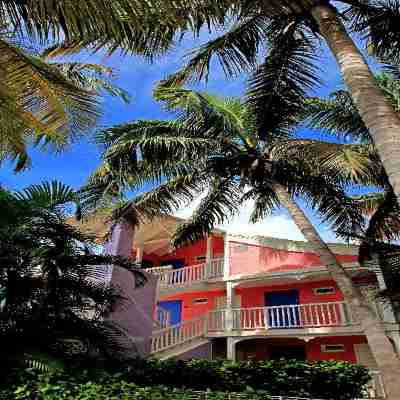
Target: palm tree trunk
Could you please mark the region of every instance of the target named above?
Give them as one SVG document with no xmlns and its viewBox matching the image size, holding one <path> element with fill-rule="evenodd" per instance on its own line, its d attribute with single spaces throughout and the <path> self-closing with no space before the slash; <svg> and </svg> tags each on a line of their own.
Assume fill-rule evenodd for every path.
<svg viewBox="0 0 400 400">
<path fill-rule="evenodd" d="M 274 189 L 281 203 L 288 211 L 299 229 L 318 255 L 323 263 L 327 266 L 328 270 L 342 292 L 347 303 L 349 304 L 356 321 L 360 322 L 378 366 L 383 376 L 388 396 L 387 400 L 394 400 L 400 392 L 400 381 L 399 377 L 400 365 L 400 359 L 396 354 L 393 346 L 386 334 L 384 324 L 359 289 L 354 285 L 352 280 L 345 269 L 337 260 L 334 254 L 323 240 L 308 218 L 297 204 L 291 198 L 286 188 L 280 185 L 274 185 Z"/>
<path fill-rule="evenodd" d="M 324 4 L 313 7 L 311 12 L 319 27 L 320 32 L 325 39 L 337 61 L 345 82 L 356 106 L 365 124 L 369 130 L 397 198 L 400 203 L 400 118 L 381 90 L 377 87 L 374 77 L 363 56 L 339 19 L 337 10 L 332 6 Z"/>
</svg>

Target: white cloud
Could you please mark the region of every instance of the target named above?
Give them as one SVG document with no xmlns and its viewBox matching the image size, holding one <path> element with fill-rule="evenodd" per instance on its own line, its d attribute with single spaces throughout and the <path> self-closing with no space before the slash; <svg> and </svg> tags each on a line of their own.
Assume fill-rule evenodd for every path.
<svg viewBox="0 0 400 400">
<path fill-rule="evenodd" d="M 266 218 L 264 221 L 253 224 L 249 222 L 251 212 L 254 202 L 249 200 L 246 204 L 241 207 L 239 213 L 233 217 L 230 221 L 217 227 L 225 230 L 230 233 L 255 235 L 259 235 L 294 240 L 304 240 L 303 236 L 289 216 L 282 214 L 273 215 Z M 195 209 L 199 204 L 202 198 L 202 195 L 188 206 L 175 213 L 175 216 L 182 218 L 189 218 Z"/>
<path fill-rule="evenodd" d="M 250 216 L 254 203 L 253 201 L 249 201 L 240 208 L 239 213 L 224 224 L 217 227 L 233 234 L 257 235 L 292 240 L 305 241 L 304 237 L 295 224 L 289 215 L 285 212 L 276 213 L 267 217 L 262 221 L 255 224 L 249 222 Z M 198 198 L 186 207 L 179 210 L 173 215 L 185 219 L 190 218 L 195 209 L 200 203 L 204 195 Z M 336 242 L 337 240 L 332 231 L 317 220 L 313 218 L 312 219 L 323 239 L 328 242 Z"/>
</svg>

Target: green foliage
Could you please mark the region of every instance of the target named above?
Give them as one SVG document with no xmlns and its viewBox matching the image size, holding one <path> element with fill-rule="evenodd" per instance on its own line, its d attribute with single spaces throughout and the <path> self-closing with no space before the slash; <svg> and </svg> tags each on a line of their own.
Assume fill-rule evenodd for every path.
<svg viewBox="0 0 400 400">
<path fill-rule="evenodd" d="M 193 360 L 187 362 L 181 361 L 136 360 L 123 368 L 119 367 L 108 371 L 90 368 L 86 369 L 67 368 L 68 373 L 60 371 L 44 373 L 30 369 L 20 372 L 2 393 L 12 395 L 12 399 L 37 400 L 69 400 L 110 399 L 135 400 L 166 399 L 170 400 L 203 398 L 195 391 L 207 391 L 207 397 L 212 400 L 221 400 L 227 398 L 226 392 L 248 393 L 255 400 L 268 399 L 270 395 L 279 395 L 341 400 L 353 399 L 360 396 L 363 385 L 369 380 L 368 372 L 364 367 L 341 362 L 325 361 L 310 363 L 293 360 L 250 362 L 240 362 Z"/>
<path fill-rule="evenodd" d="M 297 62 L 305 66 L 305 78 L 310 86 L 316 83 L 312 76 L 312 65 L 301 58 L 295 50 L 282 61 L 277 53 L 273 63 L 267 63 L 260 77 L 263 87 L 268 87 L 272 97 L 262 97 L 254 84 L 249 92 L 249 105 L 237 99 L 225 99 L 178 87 L 158 87 L 155 95 L 177 118 L 172 121 L 138 121 L 110 128 L 98 135 L 99 143 L 105 147 L 103 162 L 90 178 L 87 186 L 82 189 L 85 208 L 96 207 L 103 199 L 143 188 L 145 182 L 151 182 L 154 188 L 146 194 L 138 196 L 116 211 L 115 215 L 128 217 L 129 213 L 132 221 L 140 221 L 141 217 L 153 217 L 161 214 L 168 214 L 198 198 L 202 199 L 191 218 L 179 227 L 173 240 L 173 246 L 179 246 L 199 240 L 238 211 L 240 206 L 251 200 L 255 201 L 252 223 L 263 219 L 279 205 L 275 185 L 285 186 L 294 201 L 300 196 L 319 212 L 324 222 L 331 224 L 336 230 L 351 229 L 360 225 L 365 221 L 345 192 L 345 186 L 354 176 L 349 172 L 341 173 L 336 163 L 330 163 L 322 170 L 319 162 L 321 150 L 338 153 L 339 144 L 297 139 L 291 137 L 297 119 L 304 107 L 304 93 L 294 77 L 280 80 L 279 92 L 276 87 L 276 76 L 282 75 L 282 70 L 294 68 Z M 345 154 L 342 162 L 352 171 L 352 165 L 364 165 L 366 156 L 354 150 Z M 260 122 L 264 115 L 271 116 L 268 126 Z M 361 160 L 355 164 L 355 153 Z M 350 153 L 353 163 L 347 161 Z"/>
<path fill-rule="evenodd" d="M 122 356 L 127 347 L 120 344 L 126 336 L 116 324 L 105 318 L 122 299 L 120 293 L 104 279 L 105 270 L 102 266 L 114 264 L 129 270 L 137 277 L 136 282 L 143 281 L 143 274 L 134 269 L 134 264 L 122 258 L 95 254 L 91 249 L 94 244 L 93 238 L 84 234 L 67 222 L 69 206 L 80 204 L 79 194 L 69 187 L 55 181 L 31 186 L 20 192 L 14 193 L 0 190 L 0 355 L 3 362 L 0 367 L 6 370 L 11 365 L 31 366 L 45 370 L 58 364 L 51 355 L 64 358 L 91 357 L 95 355 Z"/>
</svg>

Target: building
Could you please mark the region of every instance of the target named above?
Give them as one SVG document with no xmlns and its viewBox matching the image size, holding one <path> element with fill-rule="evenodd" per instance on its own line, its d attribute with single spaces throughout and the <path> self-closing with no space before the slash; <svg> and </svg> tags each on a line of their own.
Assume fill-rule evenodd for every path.
<svg viewBox="0 0 400 400">
<path fill-rule="evenodd" d="M 378 373 L 376 363 L 360 326 L 353 316 L 336 284 L 331 278 L 329 272 L 307 243 L 250 235 L 231 235 L 221 230 L 215 230 L 209 237 L 194 244 L 174 250 L 170 246 L 170 240 L 180 220 L 173 217 L 167 217 L 142 225 L 134 234 L 131 241 L 124 239 L 125 249 L 121 254 L 133 257 L 145 268 L 149 276 L 158 278 L 157 288 L 141 302 L 147 303 L 147 310 L 152 310 L 151 323 L 148 345 L 149 356 L 162 359 L 175 358 L 224 358 L 233 360 L 295 358 L 305 360 L 340 360 L 363 364 L 377 374 L 371 388 L 374 396 L 383 397 L 384 391 Z M 384 283 L 373 272 L 360 266 L 357 261 L 358 247 L 332 243 L 331 248 L 357 284 L 365 291 L 372 291 Z M 387 332 L 396 349 L 400 350 L 400 328 L 392 308 L 389 304 L 380 304 L 372 295 L 374 304 L 384 321 Z M 132 312 L 131 325 L 137 325 L 139 321 Z M 142 336 L 144 323 L 140 322 Z"/>
</svg>

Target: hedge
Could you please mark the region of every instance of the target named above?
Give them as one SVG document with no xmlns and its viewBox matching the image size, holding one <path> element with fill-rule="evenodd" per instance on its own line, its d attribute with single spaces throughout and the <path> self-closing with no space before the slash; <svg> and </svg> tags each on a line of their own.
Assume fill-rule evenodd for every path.
<svg viewBox="0 0 400 400">
<path fill-rule="evenodd" d="M 273 395 L 307 396 L 319 398 L 347 399 L 359 396 L 363 387 L 370 379 L 368 371 L 365 367 L 345 362 L 329 361 L 306 362 L 295 360 L 279 360 L 231 362 L 224 360 L 198 360 L 184 361 L 168 360 L 164 361 L 156 360 L 145 360 L 137 359 L 124 368 L 123 373 L 124 379 L 145 386 L 156 384 L 180 388 L 188 388 L 196 390 L 204 390 L 231 391 L 240 392 L 248 389 L 257 390 L 263 390 Z"/>
<path fill-rule="evenodd" d="M 65 371 L 55 371 L 46 373 L 30 370 L 20 372 L 7 383 L 8 389 L 3 391 L 2 399 L 51 400 L 56 399 L 69 400 L 110 399 L 154 400 L 163 399 L 174 400 L 190 398 L 194 390 L 209 390 L 215 393 L 215 400 L 222 399 L 223 392 L 252 392 L 255 400 L 267 399 L 269 395 L 318 398 L 323 399 L 346 400 L 362 397 L 362 388 L 369 379 L 368 371 L 364 367 L 343 362 L 325 361 L 310 363 L 293 360 L 285 361 L 238 362 L 194 360 L 188 362 L 180 361 L 136 360 L 126 365 L 113 366 L 107 365 L 107 369 L 91 368 L 82 369 L 83 365 L 67 367 Z"/>
</svg>

